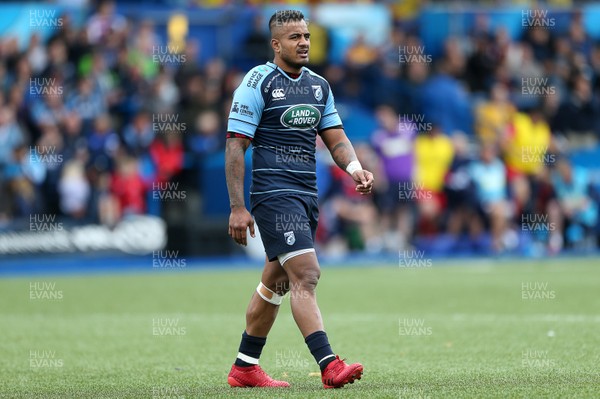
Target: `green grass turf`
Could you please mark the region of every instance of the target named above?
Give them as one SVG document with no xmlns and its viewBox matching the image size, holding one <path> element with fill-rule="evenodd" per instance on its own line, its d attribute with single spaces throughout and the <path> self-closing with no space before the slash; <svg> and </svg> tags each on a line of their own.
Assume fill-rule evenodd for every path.
<svg viewBox="0 0 600 399">
<path fill-rule="evenodd" d="M 226 385 L 226 376 L 237 352 L 247 302 L 259 279 L 260 270 L 195 271 L 124 275 L 10 278 L 0 280 L 0 398 L 199 398 L 375 398 L 600 397 L 600 261 L 596 259 L 525 262 L 470 262 L 468 266 L 457 265 L 416 269 L 392 267 L 344 268 L 324 268 L 317 294 L 333 349 L 348 360 L 363 362 L 366 371 L 361 381 L 338 390 L 323 391 L 319 377 L 309 374 L 318 370 L 295 325 L 286 298 L 261 359 L 261 366 L 275 378 L 285 377 L 292 385 L 292 389 L 232 389 Z M 62 300 L 30 299 L 30 283 L 55 283 L 54 292 L 62 291 Z M 153 319 L 178 325 L 170 335 L 157 335 L 166 330 L 153 330 Z M 523 299 L 523 295 L 540 297 L 544 299 Z M 46 358 L 32 359 L 32 352 Z"/>
</svg>

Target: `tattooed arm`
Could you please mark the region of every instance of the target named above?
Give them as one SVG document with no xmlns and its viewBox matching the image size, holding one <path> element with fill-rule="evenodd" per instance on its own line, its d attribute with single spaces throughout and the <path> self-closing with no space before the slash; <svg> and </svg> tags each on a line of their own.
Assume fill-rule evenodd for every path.
<svg viewBox="0 0 600 399">
<path fill-rule="evenodd" d="M 253 218 L 245 207 L 244 198 L 245 153 L 250 143 L 250 139 L 232 137 L 227 139 L 226 143 L 225 160 L 225 170 L 231 210 L 229 221 L 229 235 L 240 245 L 247 245 L 247 230 L 249 227 L 251 236 L 255 237 Z"/>
<path fill-rule="evenodd" d="M 322 139 L 329 150 L 335 163 L 342 169 L 347 172 L 348 165 L 352 162 L 357 161 L 357 157 L 353 147 L 342 128 L 331 128 L 325 130 L 320 133 Z M 370 193 L 373 185 L 373 174 L 367 170 L 361 169 L 352 171 L 351 175 L 356 184 L 356 190 L 362 194 L 366 194 Z"/>
</svg>

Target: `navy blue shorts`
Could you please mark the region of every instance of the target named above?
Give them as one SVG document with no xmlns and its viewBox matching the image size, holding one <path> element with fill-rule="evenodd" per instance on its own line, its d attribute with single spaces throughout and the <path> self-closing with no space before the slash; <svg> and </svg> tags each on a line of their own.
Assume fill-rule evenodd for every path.
<svg viewBox="0 0 600 399">
<path fill-rule="evenodd" d="M 279 195 L 264 199 L 252 207 L 252 214 L 258 227 L 269 262 L 276 260 L 278 255 L 302 249 L 314 248 L 314 244 L 319 214 L 317 197 L 308 195 L 289 194 L 285 195 Z"/>
</svg>

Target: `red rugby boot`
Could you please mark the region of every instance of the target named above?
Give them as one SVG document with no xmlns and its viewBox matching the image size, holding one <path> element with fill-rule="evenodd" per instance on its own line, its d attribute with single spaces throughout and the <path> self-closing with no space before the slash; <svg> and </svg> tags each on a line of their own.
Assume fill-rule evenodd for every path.
<svg viewBox="0 0 600 399">
<path fill-rule="evenodd" d="M 233 364 L 227 380 L 231 387 L 289 387 L 290 385 L 288 382 L 275 380 L 270 377 L 259 365 L 255 365 L 246 367 L 240 367 Z"/>
<path fill-rule="evenodd" d="M 329 363 L 322 373 L 322 380 L 324 388 L 340 388 L 348 383 L 352 384 L 356 380 L 360 380 L 363 372 L 363 367 L 360 363 L 356 363 L 349 365 L 347 364 L 336 355 L 336 359 Z"/>
</svg>

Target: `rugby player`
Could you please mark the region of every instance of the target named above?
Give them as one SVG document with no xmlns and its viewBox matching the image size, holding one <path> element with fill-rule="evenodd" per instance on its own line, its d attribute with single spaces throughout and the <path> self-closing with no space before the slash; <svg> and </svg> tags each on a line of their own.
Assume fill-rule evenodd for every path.
<svg viewBox="0 0 600 399">
<path fill-rule="evenodd" d="M 372 193 L 373 173 L 362 169 L 354 150 L 343 129 L 328 82 L 305 66 L 309 63 L 310 34 L 302 13 L 298 11 L 278 11 L 269 20 L 274 61 L 252 68 L 235 91 L 228 122 L 226 152 L 226 176 L 230 202 L 229 235 L 240 245 L 247 246 L 247 231 L 255 237 L 255 220 L 266 252 L 266 261 L 260 282 L 250 301 L 246 314 L 246 327 L 243 333 L 237 357 L 228 376 L 228 383 L 234 387 L 288 387 L 290 383 L 273 379 L 258 366 L 260 356 L 284 295 L 289 291 L 293 317 L 321 371 L 323 387 L 338 388 L 361 378 L 364 367 L 358 363 L 348 365 L 333 352 L 324 329 L 315 291 L 320 275 L 320 270 L 314 247 L 318 215 L 315 157 L 317 133 L 321 137 L 337 165 L 348 173 L 356 184 L 356 190 L 362 194 Z M 250 189 L 250 213 L 244 204 L 244 154 L 251 143 L 253 145 L 252 182 Z"/>
</svg>

